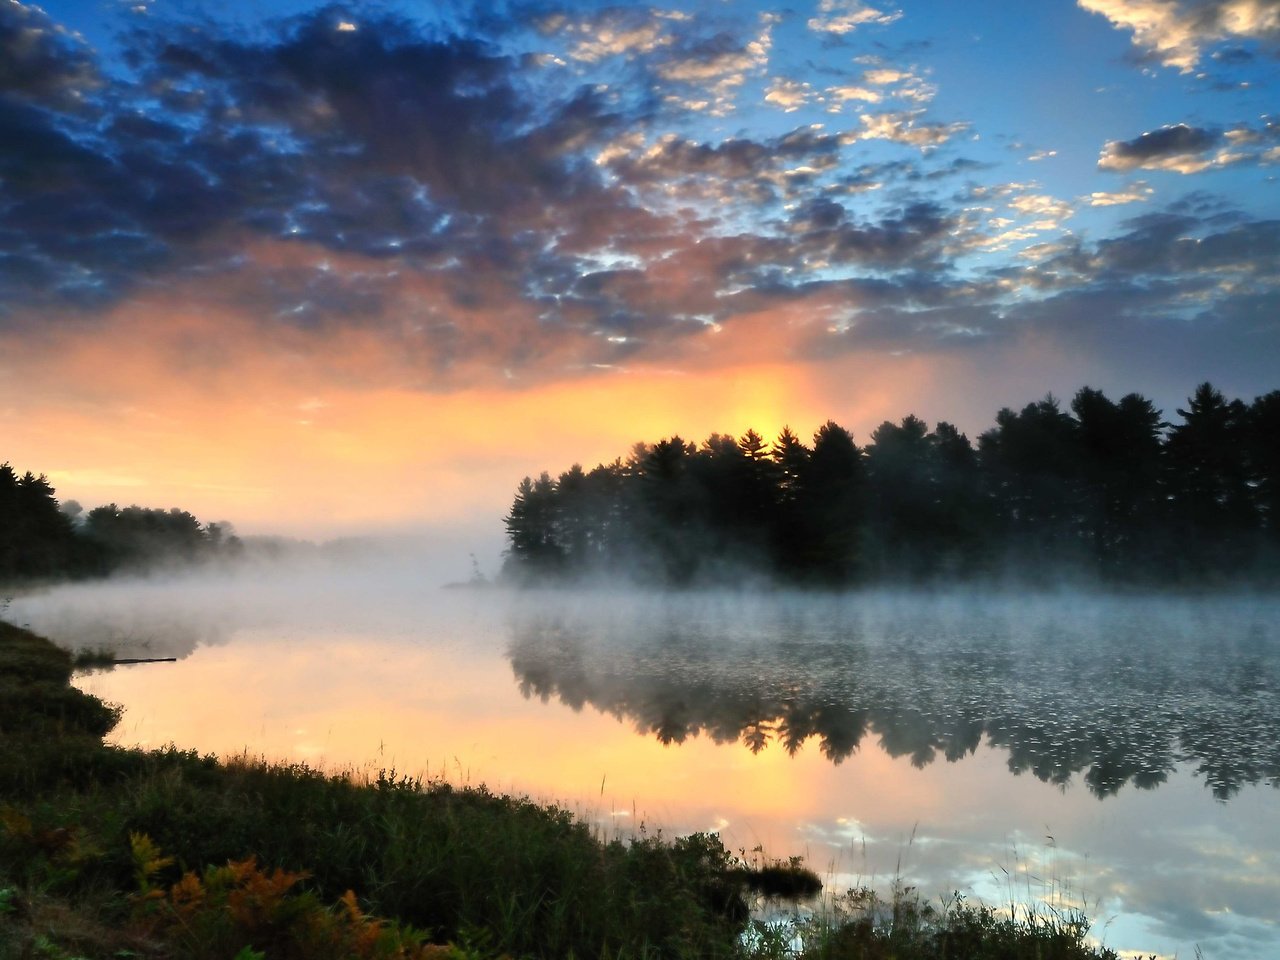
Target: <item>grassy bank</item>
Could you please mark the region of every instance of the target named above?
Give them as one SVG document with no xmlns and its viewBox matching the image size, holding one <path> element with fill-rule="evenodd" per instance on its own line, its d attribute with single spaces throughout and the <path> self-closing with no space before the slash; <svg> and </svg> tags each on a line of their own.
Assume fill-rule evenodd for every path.
<svg viewBox="0 0 1280 960">
<path fill-rule="evenodd" d="M 716 836 L 607 840 L 562 810 L 475 789 L 460 790 L 385 772 L 364 783 L 298 766 L 243 760 L 225 762 L 179 750 L 141 751 L 104 746 L 102 738 L 119 718 L 116 711 L 70 686 L 71 655 L 29 633 L 0 622 L 0 960 L 170 957 L 203 960 L 406 957 L 711 958 L 806 956 L 816 958 L 1033 957 L 1050 960 L 1113 956 L 1084 946 L 1086 926 L 1080 918 L 1012 919 L 961 904 L 933 912 L 902 896 L 886 904 L 866 895 L 845 900 L 845 913 L 789 927 L 754 924 L 745 908 L 751 885 L 764 881 L 727 853 Z M 772 879 L 794 885 L 795 873 Z"/>
</svg>

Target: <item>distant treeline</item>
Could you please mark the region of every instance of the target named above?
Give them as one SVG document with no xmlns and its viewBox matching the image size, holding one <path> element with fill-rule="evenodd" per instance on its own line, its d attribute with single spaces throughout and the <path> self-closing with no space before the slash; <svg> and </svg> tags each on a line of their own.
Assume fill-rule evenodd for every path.
<svg viewBox="0 0 1280 960">
<path fill-rule="evenodd" d="M 107 504 L 84 513 L 75 500 L 60 504 L 45 475 L 19 474 L 6 462 L 0 465 L 0 582 L 104 575 L 123 570 L 139 570 L 162 565 L 193 563 L 236 557 L 242 546 L 226 524 L 203 524 L 191 514 L 175 508 L 169 510 Z"/>
<path fill-rule="evenodd" d="M 1166 422 L 1150 400 L 1133 393 L 1113 402 L 1097 389 L 1082 388 L 1065 411 L 1052 395 L 1016 411 L 1004 408 L 974 446 L 955 426 L 941 421 L 932 430 L 915 416 L 881 424 L 861 447 L 848 430 L 828 420 L 807 445 L 787 428 L 771 443 L 752 430 L 739 439 L 715 433 L 699 446 L 674 436 L 652 444 L 638 443 L 626 460 L 522 480 L 505 521 L 509 548 L 503 574 L 517 583 L 542 583 L 598 577 L 667 585 L 725 582 L 760 573 L 790 583 L 825 585 L 994 577 L 1035 580 L 1065 577 L 1088 580 L 1218 585 L 1241 580 L 1273 581 L 1280 566 L 1280 390 L 1243 403 L 1205 383 L 1198 387 L 1175 425 Z"/>
</svg>

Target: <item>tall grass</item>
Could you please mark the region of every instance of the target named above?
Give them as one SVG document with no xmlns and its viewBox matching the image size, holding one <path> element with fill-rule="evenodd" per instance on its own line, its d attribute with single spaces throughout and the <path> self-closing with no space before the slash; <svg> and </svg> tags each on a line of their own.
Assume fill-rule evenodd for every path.
<svg viewBox="0 0 1280 960">
<path fill-rule="evenodd" d="M 885 898 L 868 888 L 856 888 L 835 899 L 828 908 L 810 915 L 753 922 L 745 938 L 756 960 L 939 960 L 1119 960 L 1115 951 L 1089 943 L 1089 922 L 1082 913 L 1053 911 L 1032 906 L 1003 908 L 969 902 L 958 893 L 939 900 L 936 905 L 922 898 L 916 888 L 895 884 Z"/>
</svg>

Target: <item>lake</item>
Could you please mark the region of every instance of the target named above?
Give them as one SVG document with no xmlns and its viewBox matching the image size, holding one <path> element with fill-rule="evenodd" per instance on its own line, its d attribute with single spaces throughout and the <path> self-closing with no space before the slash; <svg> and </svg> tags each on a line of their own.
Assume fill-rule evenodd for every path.
<svg viewBox="0 0 1280 960">
<path fill-rule="evenodd" d="M 1101 941 L 1116 949 L 1247 960 L 1280 954 L 1280 601 L 1273 597 L 1167 597 L 965 591 L 811 595 L 769 592 L 662 594 L 443 590 L 405 563 L 376 567 L 299 567 L 190 578 L 73 585 L 14 600 L 7 617 L 74 648 L 108 646 L 120 656 L 177 656 L 179 662 L 138 665 L 79 677 L 80 687 L 126 708 L 115 742 L 304 761 L 331 769 L 393 770 L 524 794 L 572 809 L 607 833 L 716 831 L 745 858 L 804 856 L 834 890 L 905 882 L 930 899 L 956 891 L 995 903 L 1038 901 L 1055 909 L 1085 908 Z"/>
</svg>

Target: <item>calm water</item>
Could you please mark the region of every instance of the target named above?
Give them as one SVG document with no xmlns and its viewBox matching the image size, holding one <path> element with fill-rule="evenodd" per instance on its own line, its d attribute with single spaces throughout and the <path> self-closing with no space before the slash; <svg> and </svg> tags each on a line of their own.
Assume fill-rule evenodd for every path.
<svg viewBox="0 0 1280 960">
<path fill-rule="evenodd" d="M 563 803 L 612 832 L 719 830 L 731 849 L 783 857 L 803 853 L 834 888 L 906 881 L 932 896 L 955 890 L 996 902 L 1039 899 L 1088 909 L 1098 937 L 1113 948 L 1212 958 L 1273 958 L 1280 949 L 1280 600 L 991 595 L 740 596 L 533 595 L 437 590 L 403 568 L 363 574 L 323 569 L 177 582 L 80 586 L 15 600 L 8 616 L 73 647 L 107 645 L 122 655 L 179 656 L 179 663 L 122 668 L 81 678 L 81 687 L 127 708 L 117 741 L 296 759 L 333 767 L 387 768 L 474 783 Z"/>
</svg>

